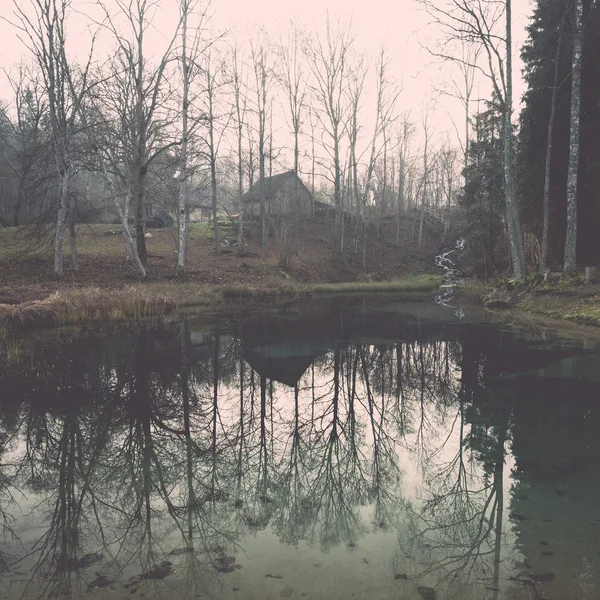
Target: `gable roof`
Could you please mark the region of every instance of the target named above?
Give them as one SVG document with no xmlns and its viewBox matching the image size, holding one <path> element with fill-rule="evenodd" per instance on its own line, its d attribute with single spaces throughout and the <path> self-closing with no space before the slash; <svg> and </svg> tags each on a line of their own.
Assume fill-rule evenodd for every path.
<svg viewBox="0 0 600 600">
<path fill-rule="evenodd" d="M 294 170 L 289 170 L 269 177 L 265 177 L 264 182 L 264 196 L 267 201 L 272 198 L 277 196 L 280 191 L 284 189 L 287 183 L 296 180 L 301 188 L 305 190 L 309 197 L 312 197 L 311 193 Z M 249 191 L 244 194 L 242 198 L 242 202 L 260 202 L 260 179 L 252 185 Z"/>
</svg>

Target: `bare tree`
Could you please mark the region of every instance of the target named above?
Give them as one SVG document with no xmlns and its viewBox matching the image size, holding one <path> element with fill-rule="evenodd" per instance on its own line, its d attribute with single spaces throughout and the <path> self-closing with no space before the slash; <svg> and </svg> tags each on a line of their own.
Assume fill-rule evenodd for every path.
<svg viewBox="0 0 600 600">
<path fill-rule="evenodd" d="M 418 244 L 418 248 L 422 250 L 424 243 L 424 224 L 426 208 L 429 202 L 429 191 L 428 187 L 431 167 L 429 154 L 432 132 L 429 123 L 429 108 L 428 106 L 423 109 L 422 120 L 424 144 L 423 149 L 423 169 L 421 187 L 421 199 Z"/>
<path fill-rule="evenodd" d="M 278 78 L 287 96 L 288 114 L 290 121 L 290 127 L 294 140 L 294 172 L 299 173 L 299 138 L 304 119 L 304 115 L 308 90 L 301 52 L 303 44 L 303 34 L 296 23 L 291 23 L 286 40 L 280 40 L 278 50 L 280 62 L 280 68 Z"/>
<path fill-rule="evenodd" d="M 218 219 L 218 196 L 217 163 L 220 146 L 224 132 L 232 115 L 227 113 L 221 114 L 219 110 L 221 106 L 218 98 L 219 90 L 227 84 L 225 73 L 225 65 L 223 59 L 211 51 L 205 53 L 203 66 L 204 82 L 205 113 L 206 131 L 204 139 L 205 155 L 209 167 L 210 175 L 215 247 L 215 252 L 220 253 L 221 246 Z M 220 124 L 225 116 L 227 122 Z"/>
<path fill-rule="evenodd" d="M 387 159 L 387 149 L 389 129 L 396 117 L 395 110 L 399 92 L 389 78 L 389 66 L 390 60 L 383 45 L 380 50 L 376 68 L 376 108 L 375 123 L 372 136 L 370 153 L 365 180 L 364 198 L 363 202 L 366 206 L 372 192 L 372 179 L 376 163 L 383 151 L 385 163 Z M 366 225 L 363 225 L 363 268 L 366 268 Z M 385 189 L 386 172 L 383 178 L 384 182 L 383 188 Z"/>
<path fill-rule="evenodd" d="M 480 60 L 471 64 L 488 78 L 492 86 L 495 99 L 499 103 L 503 117 L 503 167 L 504 171 L 506 215 L 510 253 L 514 277 L 518 280 L 522 279 L 526 271 L 525 258 L 519 211 L 517 206 L 516 187 L 514 171 L 514 149 L 512 117 L 512 0 L 479 0 L 475 3 L 468 0 L 419 0 L 447 40 L 449 45 L 448 56 L 452 56 L 452 43 L 473 43 L 480 46 L 485 66 L 480 66 Z M 504 27 L 500 26 L 504 16 Z"/>
<path fill-rule="evenodd" d="M 200 7 L 199 0 L 179 0 L 179 6 L 181 26 L 178 56 L 181 68 L 181 112 L 180 117 L 181 131 L 179 156 L 178 193 L 178 269 L 183 273 L 186 263 L 189 232 L 189 203 L 191 168 L 190 161 L 190 143 L 205 116 L 202 112 L 199 116 L 193 112 L 194 97 L 192 88 L 198 79 L 202 71 L 201 58 L 216 41 L 220 37 L 206 36 L 206 30 L 209 19 L 208 7 Z"/>
<path fill-rule="evenodd" d="M 400 227 L 402 220 L 402 216 L 407 207 L 407 172 L 409 168 L 408 161 L 408 152 L 411 138 L 414 133 L 414 124 L 410 121 L 410 117 L 407 113 L 403 117 L 399 127 L 398 136 L 398 186 L 397 211 L 396 246 L 400 241 Z"/>
<path fill-rule="evenodd" d="M 170 96 L 165 75 L 173 57 L 173 47 L 177 39 L 181 22 L 179 21 L 156 65 L 152 66 L 146 54 L 146 33 L 159 7 L 158 0 L 115 0 L 117 14 L 113 15 L 106 5 L 97 0 L 105 15 L 104 25 L 111 33 L 118 46 L 110 85 L 119 86 L 125 106 L 114 105 L 122 119 L 117 121 L 118 113 L 113 120 L 120 125 L 119 139 L 131 188 L 132 199 L 134 203 L 134 218 L 137 252 L 143 265 L 147 263 L 147 252 L 145 238 L 147 174 L 152 162 L 168 149 L 180 144 L 180 140 L 169 139 L 167 131 L 174 117 L 166 117 L 166 99 Z M 130 36 L 122 31 L 116 22 L 119 17 L 123 19 Z"/>
<path fill-rule="evenodd" d="M 355 211 L 354 222 L 354 233 L 353 254 L 357 255 L 360 235 L 362 232 L 364 242 L 366 222 L 365 205 L 367 198 L 361 196 L 359 188 L 359 177 L 358 173 L 359 159 L 357 148 L 360 130 L 359 121 L 359 115 L 367 73 L 365 61 L 363 56 L 359 56 L 350 72 L 349 77 L 348 93 L 350 105 L 350 113 L 347 126 L 349 151 L 348 156 L 348 164 L 346 181 L 347 185 L 347 195 L 350 212 Z"/>
<path fill-rule="evenodd" d="M 70 87 L 68 82 L 75 79 L 74 68 L 67 58 L 66 41 L 66 22 L 70 5 L 69 0 L 30 0 L 32 15 L 23 7 L 15 3 L 15 24 L 19 31 L 21 38 L 30 50 L 41 71 L 48 100 L 48 110 L 54 155 L 59 183 L 59 195 L 54 246 L 54 273 L 56 277 L 63 277 L 63 245 L 67 211 L 72 212 L 69 226 L 72 263 L 74 270 L 78 268 L 76 245 L 76 231 L 73 217 L 74 207 L 74 199 L 70 192 L 70 185 L 74 170 L 74 148 L 75 134 L 78 127 L 76 120 L 77 111 L 88 91 L 88 74 L 93 54 L 93 39 L 87 61 L 77 78 L 77 86 Z"/>
<path fill-rule="evenodd" d="M 245 93 L 247 86 L 243 64 L 240 55 L 239 45 L 236 40 L 231 51 L 232 69 L 232 80 L 234 103 L 234 114 L 236 129 L 237 157 L 237 191 L 239 204 L 238 211 L 239 216 L 238 227 L 238 253 L 244 254 L 244 209 L 242 200 L 244 191 L 244 154 L 243 150 L 244 134 L 244 125 L 246 124 L 247 102 L 247 97 Z"/>
<path fill-rule="evenodd" d="M 307 95 L 308 91 L 302 58 L 303 34 L 296 23 L 291 23 L 287 33 L 287 40 L 280 39 L 278 46 L 279 63 L 277 71 L 277 78 L 287 97 L 287 114 L 289 119 L 290 129 L 294 139 L 293 160 L 295 174 L 299 176 L 299 166 L 300 148 L 299 139 L 305 116 Z M 279 218 L 280 255 L 279 262 L 281 267 L 286 268 L 289 260 L 288 243 L 288 233 L 299 211 L 299 199 L 298 178 L 294 178 L 291 203 L 287 215 L 284 210 Z"/>
<path fill-rule="evenodd" d="M 342 155 L 343 142 L 346 135 L 346 122 L 349 110 L 347 94 L 351 67 L 350 62 L 350 55 L 354 37 L 350 23 L 332 22 L 331 16 L 327 13 L 325 34 L 321 37 L 317 36 L 307 51 L 314 82 L 312 90 L 316 101 L 316 114 L 325 136 L 328 140 L 324 147 L 331 163 L 331 177 L 333 181 L 336 222 L 335 221 L 334 258 L 342 257 L 344 247 L 344 207 L 342 191 L 343 160 Z"/>
<path fill-rule="evenodd" d="M 251 45 L 251 56 L 254 72 L 255 94 L 256 102 L 254 106 L 257 121 L 258 143 L 259 177 L 260 219 L 261 237 L 263 261 L 266 261 L 268 253 L 268 228 L 265 189 L 266 165 L 265 161 L 267 152 L 267 116 L 269 104 L 269 92 L 272 82 L 273 71 L 267 57 L 267 52 L 263 41 L 259 42 L 253 41 Z"/>
</svg>

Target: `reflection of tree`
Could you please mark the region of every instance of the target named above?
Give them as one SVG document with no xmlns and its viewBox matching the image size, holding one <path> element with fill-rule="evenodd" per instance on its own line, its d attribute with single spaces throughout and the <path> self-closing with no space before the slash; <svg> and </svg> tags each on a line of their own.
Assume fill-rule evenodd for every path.
<svg viewBox="0 0 600 600">
<path fill-rule="evenodd" d="M 481 370 L 465 368 L 458 396 L 458 404 L 451 431 L 443 438 L 439 447 L 431 449 L 429 456 L 425 457 L 425 472 L 426 499 L 411 508 L 408 539 L 402 541 L 403 551 L 415 560 L 420 577 L 432 577 L 447 584 L 449 595 L 461 593 L 462 586 L 471 585 L 475 580 L 488 582 L 497 598 L 504 511 L 504 455 L 513 398 L 496 394 L 467 410 L 466 397 L 473 397 L 473 390 L 482 390 Z M 465 456 L 469 450 L 474 453 L 480 463 L 474 463 Z M 475 388 L 470 377 L 474 371 L 478 372 Z M 467 423 L 469 417 L 472 422 L 469 428 Z M 463 354 L 463 363 L 468 357 Z"/>
<path fill-rule="evenodd" d="M 3 457 L 9 448 L 11 440 L 11 431 L 12 427 L 11 418 L 5 418 L 4 407 L 0 403 L 0 539 L 15 536 L 12 527 L 12 518 L 10 513 L 15 505 L 15 500 L 12 488 L 12 473 L 9 472 L 10 467 L 4 463 Z M 0 551 L 0 574 L 4 571 L 7 565 L 10 560 L 9 556 Z"/>
<path fill-rule="evenodd" d="M 388 388 L 386 384 L 386 372 L 390 375 L 392 353 L 383 348 L 378 349 L 376 353 L 372 353 L 372 364 L 375 368 L 375 381 L 379 382 L 380 392 L 379 403 L 370 382 L 370 374 L 371 370 L 367 365 L 368 348 L 361 346 L 356 351 L 361 356 L 362 374 L 366 396 L 368 417 L 372 439 L 372 483 L 370 489 L 370 495 L 374 505 L 374 522 L 376 527 L 387 529 L 394 520 L 399 500 L 399 487 L 397 483 L 399 479 L 400 473 L 396 451 L 396 441 L 391 434 L 394 429 L 394 423 L 387 417 L 390 413 L 386 399 Z"/>
<path fill-rule="evenodd" d="M 25 422 L 26 452 L 18 473 L 28 477 L 33 488 L 48 493 L 46 501 L 49 527 L 34 545 L 30 553 L 36 561 L 32 576 L 39 574 L 42 588 L 48 595 L 58 597 L 70 597 L 75 594 L 81 594 L 85 588 L 79 569 L 93 558 L 86 547 L 95 543 L 91 531 L 97 524 L 95 510 L 98 498 L 93 485 L 93 475 L 108 440 L 108 424 L 101 411 L 95 411 L 85 406 L 85 393 L 77 390 L 84 390 L 86 376 L 82 362 L 72 363 L 62 382 L 68 391 L 70 400 L 60 415 L 52 416 L 46 413 L 44 407 L 32 406 Z M 98 393 L 104 390 L 95 385 L 91 391 Z"/>
<path fill-rule="evenodd" d="M 500 556 L 504 510 L 504 444 L 512 438 L 513 398 L 491 383 L 508 365 L 478 342 L 431 335 L 427 340 L 331 342 L 329 351 L 319 347 L 317 357 L 292 388 L 271 378 L 244 360 L 249 355 L 243 328 L 232 333 L 225 322 L 201 333 L 185 321 L 164 330 L 141 329 L 102 343 L 103 349 L 63 343 L 54 354 L 41 347 L 16 396 L 21 404 L 24 455 L 13 480 L 0 478 L 0 488 L 13 483 L 44 498 L 49 527 L 35 549 L 39 574 L 48 572 L 45 591 L 65 594 L 83 591 L 78 569 L 87 553 L 103 552 L 101 571 L 117 578 L 124 568 L 135 574 L 147 573 L 164 560 L 174 561 L 190 595 L 205 594 L 216 572 L 214 560 L 233 554 L 243 535 L 271 528 L 281 541 L 296 545 L 304 541 L 319 544 L 324 551 L 341 544 L 352 546 L 369 531 L 399 527 L 403 549 L 414 558 L 414 573 L 448 579 L 451 592 L 479 577 L 492 585 L 502 575 Z M 404 520 L 403 489 L 420 476 L 426 493 L 423 499 L 409 506 Z M 412 455 L 418 472 L 405 474 L 405 457 Z M 10 437 L 10 427 L 0 424 L 0 445 Z M 282 348 L 261 347 L 267 359 Z"/>
<path fill-rule="evenodd" d="M 276 514 L 273 525 L 276 532 L 287 543 L 296 544 L 307 537 L 311 522 L 314 518 L 313 505 L 309 498 L 309 475 L 311 467 L 309 461 L 311 456 L 307 441 L 308 437 L 302 435 L 308 424 L 302 421 L 300 411 L 300 389 L 297 383 L 294 389 L 294 403 L 293 426 L 288 440 L 289 448 L 289 454 L 287 460 L 282 462 L 277 497 L 279 508 Z"/>
<path fill-rule="evenodd" d="M 311 445 L 314 453 L 314 473 L 311 478 L 309 496 L 313 503 L 311 510 L 313 517 L 310 534 L 312 539 L 318 538 L 322 548 L 327 549 L 342 542 L 354 544 L 365 529 L 358 509 L 366 500 L 366 487 L 358 452 L 357 432 L 353 422 L 354 416 L 351 407 L 349 423 L 343 419 L 347 416 L 347 399 L 343 380 L 344 364 L 349 358 L 347 350 L 336 347 L 332 353 L 330 368 L 332 376 L 329 393 L 324 395 L 319 399 L 320 411 L 315 414 L 315 422 L 320 423 L 320 430 L 316 430 L 314 441 Z"/>
</svg>

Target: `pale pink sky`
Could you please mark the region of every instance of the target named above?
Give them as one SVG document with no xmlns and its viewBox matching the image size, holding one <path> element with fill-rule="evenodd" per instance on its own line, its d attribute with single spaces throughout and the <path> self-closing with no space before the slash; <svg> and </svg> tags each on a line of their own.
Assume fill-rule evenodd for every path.
<svg viewBox="0 0 600 600">
<path fill-rule="evenodd" d="M 428 18 L 420 8 L 417 0 L 397 0 L 393 2 L 382 0 L 301 0 L 297 3 L 286 0 L 213 0 L 214 22 L 215 28 L 233 28 L 242 34 L 255 24 L 262 26 L 276 38 L 278 29 L 282 29 L 290 19 L 298 19 L 308 30 L 317 31 L 323 26 L 326 11 L 351 19 L 357 34 L 357 47 L 375 55 L 382 42 L 386 44 L 393 58 L 393 75 L 401 84 L 400 109 L 410 111 L 415 122 L 420 123 L 422 105 L 432 96 L 431 90 L 449 76 L 452 67 L 432 64 L 432 59 L 420 44 L 436 33 L 427 28 Z M 526 37 L 525 27 L 532 8 L 532 0 L 513 0 L 515 104 L 519 102 L 524 89 L 520 74 L 519 49 Z M 462 109 L 459 101 L 439 97 L 436 109 L 436 134 L 441 137 L 448 135 L 453 143 L 457 143 L 456 134 L 448 113 L 458 123 L 462 122 Z M 8 24 L 0 20 L 0 67 L 7 68 L 18 60 L 23 53 L 21 44 Z M 176 16 L 176 5 L 173 0 L 161 0 L 156 29 L 167 37 Z M 78 32 L 74 25 L 72 38 L 84 47 L 89 39 L 89 34 Z M 73 5 L 83 12 L 92 10 L 94 1 L 73 0 Z M 0 86 L 0 99 L 7 99 L 7 90 L 3 80 Z M 11 0 L 1 0 L 5 16 L 10 13 L 5 9 L 12 5 Z M 30 0 L 17 0 L 26 6 Z M 112 0 L 105 0 L 107 5 L 111 6 Z M 482 95 L 486 95 L 482 86 Z"/>
</svg>

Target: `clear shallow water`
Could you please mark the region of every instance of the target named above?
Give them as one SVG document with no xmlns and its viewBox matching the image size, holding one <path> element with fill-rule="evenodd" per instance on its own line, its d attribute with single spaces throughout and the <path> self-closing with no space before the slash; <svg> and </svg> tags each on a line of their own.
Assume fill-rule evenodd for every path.
<svg viewBox="0 0 600 600">
<path fill-rule="evenodd" d="M 533 598 L 590 599 L 600 597 L 600 344 L 592 337 L 562 337 L 547 330 L 511 329 L 481 316 L 467 320 L 431 304 L 421 306 L 379 301 L 334 300 L 329 304 L 290 308 L 279 316 L 244 315 L 207 324 L 190 318 L 175 324 L 108 334 L 85 332 L 44 339 L 28 338 L 0 372 L 0 598 L 281 598 L 432 599 Z"/>
</svg>

